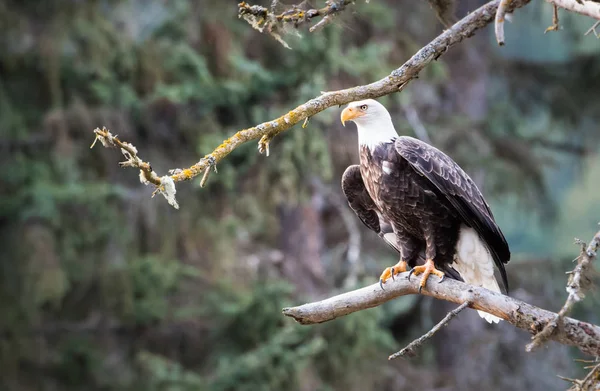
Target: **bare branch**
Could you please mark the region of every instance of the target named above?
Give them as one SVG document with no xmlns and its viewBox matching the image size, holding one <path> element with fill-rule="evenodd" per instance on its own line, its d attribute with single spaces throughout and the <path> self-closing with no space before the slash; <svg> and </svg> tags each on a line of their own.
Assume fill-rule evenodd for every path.
<svg viewBox="0 0 600 391">
<path fill-rule="evenodd" d="M 425 341 L 429 339 L 452 319 L 458 315 L 459 313 L 470 305 L 470 302 L 466 301 L 458 307 L 450 312 L 437 324 L 428 332 L 422 336 L 412 342 L 400 351 L 389 356 L 387 360 L 391 360 L 400 357 L 408 356 L 411 357 L 415 356 L 415 349 L 419 348 Z"/>
<path fill-rule="evenodd" d="M 532 351 L 545 343 L 556 330 L 563 321 L 564 317 L 570 312 L 575 303 L 582 300 L 585 296 L 584 291 L 592 282 L 586 274 L 596 256 L 596 252 L 600 243 L 600 230 L 595 235 L 587 248 L 582 242 L 581 254 L 577 257 L 578 263 L 574 270 L 570 274 L 566 290 L 569 294 L 565 303 L 556 316 L 549 323 L 545 325 L 544 329 L 533 338 L 532 342 L 526 346 L 526 351 Z"/>
<path fill-rule="evenodd" d="M 322 111 L 330 107 L 343 105 L 353 101 L 371 98 L 376 98 L 398 92 L 412 80 L 418 77 L 419 73 L 430 63 L 444 54 L 448 49 L 474 34 L 478 30 L 488 25 L 494 18 L 500 0 L 494 0 L 473 11 L 440 35 L 420 50 L 401 66 L 382 79 L 373 83 L 343 90 L 327 92 L 299 106 L 278 118 L 247 129 L 240 130 L 195 164 L 185 169 L 175 169 L 170 177 L 175 182 L 190 180 L 199 175 L 203 175 L 208 167 L 216 164 L 241 145 L 249 141 L 259 139 L 259 150 L 268 154 L 270 141 L 276 136 Z M 531 0 L 512 0 L 507 12 L 528 4 Z M 158 186 L 162 184 L 151 182 Z"/>
<path fill-rule="evenodd" d="M 591 17 L 595 19 L 600 20 L 600 3 L 596 2 L 589 1 L 569 0 L 546 0 L 547 2 L 564 9 L 577 13 Z"/>
<path fill-rule="evenodd" d="M 553 320 L 557 314 L 537 307 L 516 299 L 479 287 L 472 286 L 455 280 L 447 279 L 442 283 L 429 282 L 421 294 L 459 304 L 470 301 L 469 307 L 477 310 L 481 310 L 501 318 L 514 326 L 536 334 L 542 330 L 544 326 Z M 313 324 L 326 322 L 358 311 L 378 306 L 399 296 L 418 293 L 419 279 L 415 278 L 407 279 L 408 273 L 402 273 L 393 280 L 385 283 L 385 290 L 381 289 L 378 283 L 359 289 L 341 294 L 321 301 L 283 309 L 283 314 L 293 318 L 301 324 Z M 600 355 L 600 327 L 592 324 L 566 317 L 549 339 L 565 344 L 578 347 L 582 352 L 594 356 Z"/>
</svg>

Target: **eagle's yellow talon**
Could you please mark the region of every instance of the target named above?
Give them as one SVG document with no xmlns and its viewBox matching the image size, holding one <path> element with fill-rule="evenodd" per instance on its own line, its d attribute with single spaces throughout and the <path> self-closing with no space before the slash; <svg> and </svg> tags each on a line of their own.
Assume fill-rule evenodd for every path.
<svg viewBox="0 0 600 391">
<path fill-rule="evenodd" d="M 388 279 L 392 278 L 393 281 L 394 279 L 394 275 L 397 274 L 407 271 L 407 262 L 406 262 L 402 260 L 395 265 L 391 267 L 386 268 L 381 275 L 379 280 L 381 288 L 383 289 L 383 283 L 385 283 Z"/>
<path fill-rule="evenodd" d="M 419 266 L 415 266 L 410 272 L 409 277 L 414 274 L 415 275 L 424 274 L 419 285 L 419 294 L 424 286 L 425 286 L 430 274 L 433 274 L 439 277 L 441 282 L 445 279 L 445 274 L 441 271 L 435 268 L 434 262 L 430 259 L 426 261 L 425 265 Z"/>
</svg>

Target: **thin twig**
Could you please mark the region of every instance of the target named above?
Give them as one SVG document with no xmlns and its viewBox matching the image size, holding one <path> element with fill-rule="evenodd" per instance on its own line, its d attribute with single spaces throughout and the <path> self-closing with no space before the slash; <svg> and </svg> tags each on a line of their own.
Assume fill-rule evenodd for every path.
<svg viewBox="0 0 600 391">
<path fill-rule="evenodd" d="M 530 352 L 543 345 L 556 330 L 563 320 L 566 315 L 570 312 L 575 303 L 582 300 L 585 296 L 584 291 L 590 285 L 590 280 L 586 274 L 596 256 L 596 252 L 600 244 L 600 230 L 594 236 L 587 248 L 583 243 L 580 255 L 578 258 L 578 263 L 574 270 L 570 273 L 566 290 L 569 294 L 565 303 L 556 316 L 538 333 L 533 337 L 532 342 L 526 346 L 526 351 Z"/>
<path fill-rule="evenodd" d="M 579 389 L 584 390 L 596 390 L 599 388 L 590 388 L 595 385 L 597 386 L 599 381 L 598 377 L 600 377 L 600 362 L 599 364 L 595 365 L 591 370 L 581 382 L 581 384 L 579 384 Z"/>
<path fill-rule="evenodd" d="M 545 34 L 550 31 L 558 31 L 559 29 L 559 23 L 558 10 L 558 6 L 555 4 L 553 4 L 553 21 L 552 25 L 547 28 L 544 33 Z"/>
<path fill-rule="evenodd" d="M 270 141 L 275 137 L 285 131 L 324 110 L 330 107 L 343 105 L 353 101 L 371 98 L 376 98 L 401 91 L 410 81 L 416 78 L 427 65 L 441 56 L 450 48 L 489 24 L 494 18 L 500 0 L 493 0 L 467 15 L 420 50 L 401 66 L 382 79 L 367 85 L 363 85 L 343 90 L 327 92 L 299 106 L 276 119 L 239 131 L 229 138 L 211 152 L 189 168 L 172 170 L 171 179 L 175 182 L 190 180 L 205 173 L 206 168 L 211 165 L 212 160 L 215 164 L 219 162 L 234 150 L 248 141 L 259 139 L 259 151 L 263 152 L 268 154 Z M 527 4 L 532 0 L 512 0 L 508 12 Z M 161 186 L 162 182 L 151 182 L 157 186 Z"/>
<path fill-rule="evenodd" d="M 590 27 L 590 28 L 584 35 L 586 36 L 593 32 L 596 37 L 596 38 L 600 38 L 600 34 L 596 31 L 596 29 L 600 24 L 600 20 L 596 22 Z"/>
<path fill-rule="evenodd" d="M 406 356 L 413 357 L 416 355 L 415 350 L 419 348 L 423 343 L 429 339 L 436 333 L 452 319 L 458 315 L 459 313 L 470 305 L 470 301 L 466 301 L 458 307 L 450 312 L 438 323 L 429 331 L 425 334 L 412 342 L 400 351 L 389 356 L 388 360 Z"/>
<path fill-rule="evenodd" d="M 504 26 L 505 16 L 507 12 L 507 8 L 511 5 L 512 0 L 501 0 L 496 12 L 495 19 L 495 33 L 498 44 L 502 47 L 505 43 Z"/>
<path fill-rule="evenodd" d="M 566 391 L 596 391 L 600 389 L 599 385 L 600 379 L 600 363 L 592 367 L 588 367 L 585 369 L 592 368 L 585 378 L 581 380 L 561 376 L 557 376 L 561 379 L 572 383 L 572 387 Z"/>
</svg>

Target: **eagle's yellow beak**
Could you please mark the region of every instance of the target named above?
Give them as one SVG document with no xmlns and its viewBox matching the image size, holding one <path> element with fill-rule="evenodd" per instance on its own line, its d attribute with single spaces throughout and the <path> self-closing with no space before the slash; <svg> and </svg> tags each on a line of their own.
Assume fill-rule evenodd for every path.
<svg viewBox="0 0 600 391">
<path fill-rule="evenodd" d="M 347 107 L 342 111 L 341 116 L 341 121 L 343 126 L 345 126 L 345 122 L 348 121 L 355 119 L 364 115 L 364 112 L 352 107 Z"/>
</svg>

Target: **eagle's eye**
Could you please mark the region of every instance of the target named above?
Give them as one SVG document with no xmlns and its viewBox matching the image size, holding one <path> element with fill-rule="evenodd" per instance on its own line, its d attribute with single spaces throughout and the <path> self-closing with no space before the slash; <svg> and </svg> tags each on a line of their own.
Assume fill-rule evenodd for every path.
<svg viewBox="0 0 600 391">
<path fill-rule="evenodd" d="M 362 105 L 359 107 L 361 109 L 359 110 L 366 111 L 368 107 L 367 105 Z"/>
</svg>

